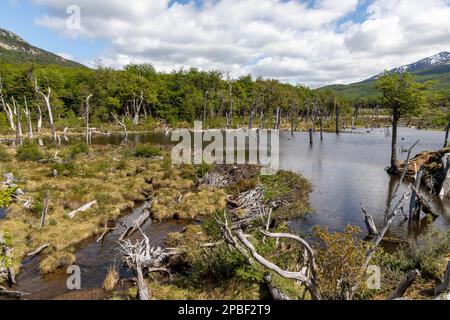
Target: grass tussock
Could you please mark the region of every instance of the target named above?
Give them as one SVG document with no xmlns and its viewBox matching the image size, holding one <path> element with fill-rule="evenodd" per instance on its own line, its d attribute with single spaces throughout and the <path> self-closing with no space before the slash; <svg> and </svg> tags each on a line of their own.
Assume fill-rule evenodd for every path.
<svg viewBox="0 0 450 320">
<path fill-rule="evenodd" d="M 117 285 L 119 281 L 119 275 L 115 267 L 116 266 L 111 266 L 108 270 L 107 274 L 103 283 L 103 287 L 102 287 L 105 292 L 111 292 L 114 290 Z"/>
</svg>

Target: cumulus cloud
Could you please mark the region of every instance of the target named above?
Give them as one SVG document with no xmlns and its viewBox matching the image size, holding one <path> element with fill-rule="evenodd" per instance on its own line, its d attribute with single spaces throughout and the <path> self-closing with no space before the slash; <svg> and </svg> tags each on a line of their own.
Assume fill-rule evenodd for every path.
<svg viewBox="0 0 450 320">
<path fill-rule="evenodd" d="M 150 62 L 159 70 L 169 71 L 175 68 L 193 66 L 203 69 L 219 69 L 237 76 L 249 73 L 255 76 L 271 77 L 286 81 L 317 86 L 333 83 L 347 83 L 362 80 L 385 69 L 417 60 L 450 48 L 450 13 L 449 0 L 320 0 L 312 1 L 289 0 L 205 0 L 199 4 L 192 2 L 182 3 L 166 0 L 136 0 L 127 4 L 120 0 L 30 0 L 36 4 L 46 8 L 49 14 L 36 18 L 37 23 L 64 33 L 72 37 L 100 38 L 110 42 L 109 53 L 101 58 L 105 64 L 116 67 L 132 62 Z M 75 4 L 81 8 L 81 28 L 67 28 L 67 7 Z M 356 12 L 365 16 L 363 21 L 353 22 L 352 15 Z"/>
</svg>

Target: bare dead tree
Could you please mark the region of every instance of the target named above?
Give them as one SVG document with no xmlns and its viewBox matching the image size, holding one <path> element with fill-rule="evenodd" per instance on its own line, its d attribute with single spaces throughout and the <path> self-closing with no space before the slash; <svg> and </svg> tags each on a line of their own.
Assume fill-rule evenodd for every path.
<svg viewBox="0 0 450 320">
<path fill-rule="evenodd" d="M 12 111 L 9 105 L 5 102 L 3 94 L 3 81 L 0 75 L 0 102 L 2 105 L 3 109 L 10 124 L 11 129 L 14 131 L 16 130 L 14 122 L 14 116 Z"/>
<path fill-rule="evenodd" d="M 44 228 L 46 219 L 48 212 L 50 201 L 50 197 L 49 192 L 50 191 L 46 190 L 44 199 L 42 213 L 41 212 L 40 228 L 42 229 Z"/>
<path fill-rule="evenodd" d="M 85 104 L 86 112 L 85 111 L 86 129 L 86 143 L 89 147 L 91 144 L 91 133 L 89 128 L 90 114 L 90 106 L 89 102 L 90 100 L 93 96 L 93 94 L 91 94 L 87 96 Z"/>
<path fill-rule="evenodd" d="M 20 106 L 17 104 L 16 103 L 14 97 L 12 97 L 12 99 L 16 116 L 16 131 L 15 144 L 16 146 L 20 146 L 22 143 L 22 133 L 20 117 Z"/>
<path fill-rule="evenodd" d="M 25 115 L 27 123 L 28 131 L 28 137 L 32 140 L 34 136 L 33 132 L 33 128 L 31 118 L 31 113 L 28 107 L 26 96 L 24 96 L 24 104 L 25 108 L 23 111 Z"/>
<path fill-rule="evenodd" d="M 444 144 L 443 148 L 446 148 L 448 145 L 449 134 L 450 128 L 450 123 L 449 123 L 446 128 L 445 131 L 445 137 Z"/>
<path fill-rule="evenodd" d="M 254 115 L 256 111 L 256 103 L 257 101 L 256 97 L 255 97 L 252 103 L 251 110 L 250 108 L 249 123 L 249 128 L 250 130 L 253 129 L 253 125 Z"/>
<path fill-rule="evenodd" d="M 52 91 L 49 82 L 48 78 L 44 75 L 45 78 L 47 83 L 47 91 L 45 92 L 42 91 L 38 83 L 38 78 L 33 74 L 31 74 L 31 79 L 34 86 L 34 88 L 37 94 L 41 95 L 44 100 L 46 105 L 49 118 L 49 123 L 53 138 L 56 142 L 57 138 L 57 135 L 54 123 L 53 114 L 53 112 L 50 99 L 51 99 L 51 93 Z"/>
<path fill-rule="evenodd" d="M 133 102 L 134 116 L 133 123 L 134 125 L 138 125 L 139 123 L 140 112 L 143 104 L 144 103 L 143 90 L 138 98 L 137 99 L 135 94 L 133 94 Z"/>
<path fill-rule="evenodd" d="M 111 114 L 116 121 L 123 129 L 125 137 L 125 142 L 129 141 L 128 140 L 128 133 L 127 128 L 125 122 L 125 117 L 122 117 L 122 120 L 119 120 L 118 116 L 116 114 L 112 113 Z"/>
<path fill-rule="evenodd" d="M 208 96 L 209 92 L 208 89 L 205 93 L 204 101 L 203 116 L 203 122 L 205 125 L 206 121 L 207 106 Z"/>
<path fill-rule="evenodd" d="M 37 133 L 40 134 L 42 130 L 42 112 L 41 108 L 39 104 L 37 104 L 38 113 L 37 124 Z"/>
</svg>

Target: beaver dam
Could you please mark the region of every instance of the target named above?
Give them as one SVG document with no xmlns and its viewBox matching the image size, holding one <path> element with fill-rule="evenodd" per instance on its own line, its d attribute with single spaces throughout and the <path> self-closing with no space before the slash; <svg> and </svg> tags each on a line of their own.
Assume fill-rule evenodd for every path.
<svg viewBox="0 0 450 320">
<path fill-rule="evenodd" d="M 355 276 L 359 291 L 342 296 L 332 290 L 323 276 L 333 270 L 321 267 L 344 251 L 359 257 L 349 265 L 358 275 L 368 248 L 366 227 L 361 215 L 361 204 L 379 228 L 383 225 L 385 211 L 397 200 L 391 198 L 400 178 L 387 175 L 384 169 L 389 160 L 389 131 L 375 128 L 371 133 L 363 130 L 338 135 L 326 134 L 311 147 L 307 133 L 281 133 L 281 172 L 275 176 L 261 177 L 257 167 L 215 168 L 207 165 L 173 167 L 168 160 L 169 137 L 162 134 L 130 136 L 131 144 L 123 145 L 119 136 L 93 136 L 93 146 L 87 149 L 76 139 L 58 150 L 53 147 L 38 149 L 38 158 L 20 159 L 13 148 L 7 148 L 9 159 L 0 165 L 1 174 L 11 173 L 20 191 L 1 220 L 3 293 L 9 298 L 38 299 L 130 299 L 141 298 L 164 299 L 199 299 L 324 298 L 349 299 L 359 295 L 374 299 L 388 298 L 409 270 L 418 268 L 422 274 L 406 294 L 411 298 L 431 298 L 445 270 L 445 252 L 450 255 L 449 240 L 444 232 L 450 229 L 450 205 L 448 200 L 437 197 L 430 204 L 439 215 L 435 220 L 423 215 L 419 223 L 411 224 L 400 218 L 393 221 L 385 238 L 398 244 L 419 238 L 426 253 L 429 238 L 435 239 L 440 247 L 430 266 L 422 267 L 420 258 L 412 254 L 406 246 L 383 245 L 372 259 L 388 271 L 384 273 L 386 286 L 379 290 L 371 291 L 361 285 L 362 280 Z M 303 235 L 314 248 L 316 274 L 301 286 L 277 273 L 269 274 L 264 264 L 256 264 L 247 248 L 249 235 L 255 251 L 287 270 L 295 271 L 297 278 L 304 276 L 298 268 L 304 263 L 308 264 L 300 244 L 294 239 L 278 241 L 276 235 L 290 232 Z M 442 133 L 401 128 L 402 147 L 407 148 L 419 139 L 415 154 L 425 150 L 438 150 L 442 143 Z M 81 268 L 81 290 L 68 290 L 66 268 L 75 264 Z M 401 184 L 399 194 L 408 188 L 407 181 Z"/>
</svg>

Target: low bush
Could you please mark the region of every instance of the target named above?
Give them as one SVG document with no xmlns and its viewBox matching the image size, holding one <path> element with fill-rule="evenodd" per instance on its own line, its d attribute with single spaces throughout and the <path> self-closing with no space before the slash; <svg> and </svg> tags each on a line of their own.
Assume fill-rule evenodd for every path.
<svg viewBox="0 0 450 320">
<path fill-rule="evenodd" d="M 17 158 L 21 161 L 38 161 L 44 158 L 44 154 L 43 153 L 38 145 L 30 141 L 26 141 L 23 145 L 18 147 L 17 150 Z"/>
<path fill-rule="evenodd" d="M 134 153 L 135 157 L 149 158 L 153 158 L 158 157 L 162 155 L 162 151 L 159 147 L 152 145 L 147 144 L 145 145 L 139 145 L 135 148 L 135 152 Z"/>
</svg>

